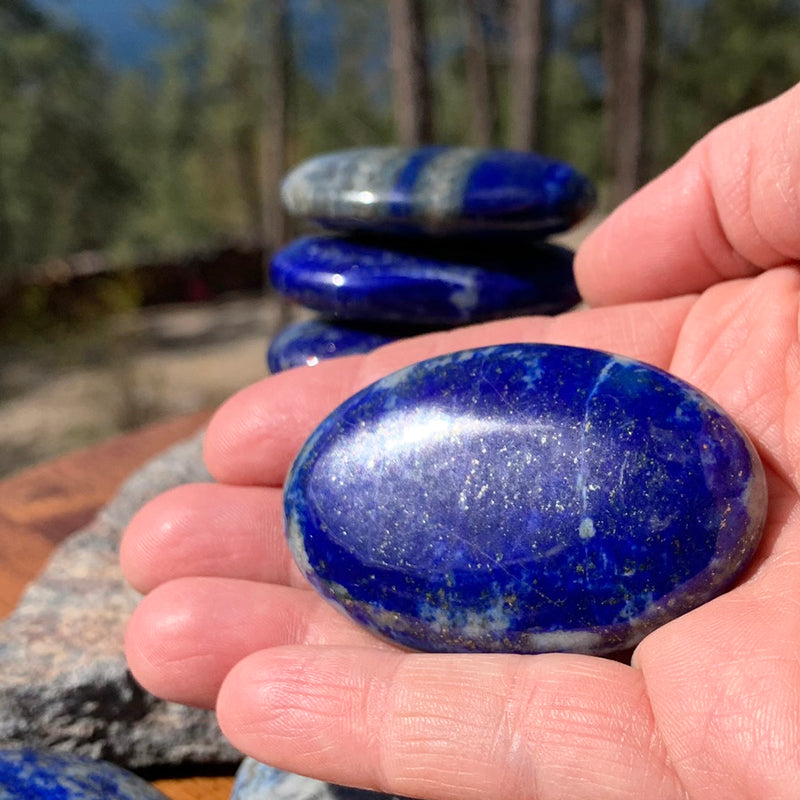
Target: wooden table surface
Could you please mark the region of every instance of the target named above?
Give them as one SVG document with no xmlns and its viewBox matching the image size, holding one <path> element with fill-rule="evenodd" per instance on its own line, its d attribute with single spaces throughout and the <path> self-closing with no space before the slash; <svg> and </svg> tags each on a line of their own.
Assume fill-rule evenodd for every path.
<svg viewBox="0 0 800 800">
<path fill-rule="evenodd" d="M 132 472 L 166 448 L 197 431 L 209 417 L 208 411 L 177 418 L 117 437 L 98 445 L 25 470 L 0 482 L 0 618 L 11 613 L 26 586 L 41 570 L 54 547 L 71 533 L 85 526 L 113 496 L 120 485 Z M 154 785 L 172 800 L 228 800 L 233 782 L 233 777 L 197 777 L 156 781 Z"/>
</svg>

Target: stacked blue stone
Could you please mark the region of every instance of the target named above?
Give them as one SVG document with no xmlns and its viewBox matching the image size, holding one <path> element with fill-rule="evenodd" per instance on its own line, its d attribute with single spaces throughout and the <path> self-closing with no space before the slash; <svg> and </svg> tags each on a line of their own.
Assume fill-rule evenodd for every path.
<svg viewBox="0 0 800 800">
<path fill-rule="evenodd" d="M 368 352 L 384 344 L 394 341 L 396 337 L 389 332 L 381 332 L 320 320 L 309 320 L 291 324 L 282 329 L 272 341 L 267 353 L 267 366 L 273 374 L 299 366 L 313 366 L 323 360 L 340 356 Z"/>
<path fill-rule="evenodd" d="M 594 204 L 595 192 L 589 180 L 570 165 L 533 153 L 458 147 L 428 147 L 413 149 L 394 147 L 372 147 L 330 153 L 305 161 L 288 175 L 282 187 L 283 203 L 290 214 L 317 222 L 332 230 L 418 236 L 483 238 L 491 235 L 541 238 L 568 229 L 585 216 Z"/>
<path fill-rule="evenodd" d="M 380 323 L 388 322 L 419 326 L 449 327 L 524 314 L 552 314 L 575 305 L 579 299 L 573 276 L 571 251 L 551 244 L 523 242 L 504 246 L 499 244 L 488 248 L 472 245 L 469 250 L 457 244 L 431 246 L 424 242 L 360 241 L 322 236 L 309 236 L 297 240 L 274 256 L 271 273 L 274 289 L 296 302 L 340 320 Z"/>
<path fill-rule="evenodd" d="M 306 161 L 287 176 L 282 187 L 283 202 L 290 215 L 327 227 L 329 234 L 302 237 L 274 255 L 270 274 L 275 289 L 287 298 L 324 315 L 312 325 L 294 327 L 273 341 L 266 357 L 272 371 L 369 350 L 399 336 L 523 314 L 557 314 L 580 301 L 572 270 L 572 251 L 541 241 L 546 235 L 569 229 L 589 212 L 596 198 L 591 182 L 570 165 L 532 153 L 458 147 L 384 148 L 356 149 L 326 154 Z"/>
<path fill-rule="evenodd" d="M 115 765 L 106 762 L 68 754 L 28 749 L 0 750 L 0 800 L 166 800 L 165 796 L 139 777 Z"/>
</svg>

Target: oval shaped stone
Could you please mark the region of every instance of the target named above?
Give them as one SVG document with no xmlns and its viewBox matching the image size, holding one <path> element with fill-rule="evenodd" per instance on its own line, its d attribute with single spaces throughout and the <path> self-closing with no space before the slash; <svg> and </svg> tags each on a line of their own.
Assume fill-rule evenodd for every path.
<svg viewBox="0 0 800 800">
<path fill-rule="evenodd" d="M 479 236 L 520 233 L 542 236 L 567 229 L 585 217 L 595 203 L 595 192 L 591 182 L 571 165 L 535 153 L 442 146 L 411 149 L 396 147 L 359 148 L 325 154 L 305 161 L 285 176 L 281 193 L 285 209 L 294 216 L 311 219 L 331 229 L 429 236 Z"/>
<path fill-rule="evenodd" d="M 512 246 L 462 247 L 420 242 L 392 242 L 357 241 L 340 237 L 314 236 L 297 239 L 274 255 L 271 265 L 271 280 L 276 291 L 306 307 L 322 312 L 341 320 L 402 323 L 423 326 L 453 326 L 524 314 L 555 314 L 574 306 L 580 300 L 574 279 L 572 251 L 555 245 L 540 243 L 518 243 Z"/>
<path fill-rule="evenodd" d="M 321 423 L 297 456 L 284 490 L 288 542 L 300 569 L 317 590 L 365 627 L 402 645 L 429 651 L 568 652 L 603 654 L 630 648 L 656 627 L 715 597 L 735 583 L 757 546 L 767 509 L 764 470 L 750 441 L 717 404 L 689 384 L 646 364 L 594 350 L 541 344 L 517 344 L 469 350 L 421 362 L 382 379 L 350 398 Z"/>
<path fill-rule="evenodd" d="M 369 352 L 384 344 L 395 341 L 398 336 L 322 320 L 307 320 L 286 326 L 275 336 L 268 346 L 266 359 L 270 372 L 275 373 L 299 366 L 313 366 L 324 360 L 344 356 Z"/>
<path fill-rule="evenodd" d="M 29 749 L 0 750 L 0 800 L 166 800 L 166 796 L 134 774 L 113 764 L 69 754 Z"/>
</svg>

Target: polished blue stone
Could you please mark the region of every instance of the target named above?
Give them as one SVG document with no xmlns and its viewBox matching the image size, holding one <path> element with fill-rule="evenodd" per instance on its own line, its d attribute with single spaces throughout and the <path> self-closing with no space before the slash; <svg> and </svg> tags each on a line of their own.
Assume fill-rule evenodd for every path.
<svg viewBox="0 0 800 800">
<path fill-rule="evenodd" d="M 72 755 L 26 749 L 13 750 L 0 750 L 0 800 L 166 800 L 165 796 L 139 777 L 110 763 Z"/>
<path fill-rule="evenodd" d="M 397 796 L 328 783 L 277 769 L 246 757 L 238 769 L 230 800 L 389 800 Z"/>
<path fill-rule="evenodd" d="M 274 255 L 271 266 L 271 280 L 277 291 L 300 304 L 343 320 L 391 322 L 431 326 L 452 326 L 530 313 L 547 314 L 559 313 L 575 305 L 579 299 L 572 268 L 573 254 L 568 249 L 545 243 L 518 243 L 512 246 L 460 246 L 450 243 L 401 242 L 397 240 L 361 241 L 331 236 L 314 236 L 298 239 Z"/>
<path fill-rule="evenodd" d="M 267 365 L 272 373 L 276 373 L 299 366 L 313 366 L 321 361 L 342 356 L 365 353 L 395 340 L 398 336 L 373 331 L 363 328 L 339 324 L 323 320 L 309 320 L 288 325 L 273 338 L 267 350 Z"/>
<path fill-rule="evenodd" d="M 372 147 L 330 153 L 307 160 L 288 174 L 281 189 L 284 206 L 291 215 L 308 218 L 332 229 L 434 236 L 490 236 L 498 233 L 542 236 L 567 229 L 584 217 L 594 205 L 595 192 L 589 180 L 570 165 L 535 153 L 455 147 L 427 147 L 413 150 L 396 147 Z"/>
<path fill-rule="evenodd" d="M 425 361 L 387 376 L 348 400 L 323 421 L 298 454 L 285 487 L 286 532 L 297 564 L 314 587 L 358 622 L 404 646 L 433 651 L 572 652 L 603 654 L 631 648 L 651 630 L 723 592 L 738 578 L 758 544 L 765 515 L 766 491 L 763 467 L 747 438 L 714 402 L 684 382 L 649 365 L 594 350 L 539 344 L 515 344 L 465 351 Z"/>
</svg>

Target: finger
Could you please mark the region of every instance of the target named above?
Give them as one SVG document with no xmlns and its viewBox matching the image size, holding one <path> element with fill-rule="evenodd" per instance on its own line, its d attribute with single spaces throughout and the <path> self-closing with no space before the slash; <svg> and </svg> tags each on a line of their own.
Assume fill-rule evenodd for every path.
<svg viewBox="0 0 800 800">
<path fill-rule="evenodd" d="M 316 425 L 344 399 L 380 377 L 417 361 L 462 349 L 512 342 L 549 342 L 606 349 L 664 367 L 669 363 L 680 327 L 694 300 L 691 296 L 665 302 L 601 309 L 580 310 L 552 318 L 526 317 L 417 337 L 380 348 L 367 356 L 335 359 L 310 368 L 294 369 L 271 377 L 242 391 L 225 404 L 211 421 L 205 439 L 205 456 L 208 467 L 218 480 L 231 483 L 281 485 L 292 459 Z"/>
<path fill-rule="evenodd" d="M 178 580 L 162 585 L 145 598 L 132 616 L 126 632 L 126 652 L 130 669 L 136 678 L 146 689 L 163 698 L 189 705 L 213 707 L 221 681 L 237 662 L 256 651 L 286 644 L 341 644 L 378 648 L 391 647 L 353 624 L 314 593 L 289 588 L 229 579 L 196 578 Z"/>
<path fill-rule="evenodd" d="M 148 503 L 133 517 L 123 537 L 120 548 L 120 562 L 127 580 L 142 594 L 169 580 L 191 576 L 214 576 L 298 586 L 307 585 L 294 564 L 285 542 L 281 493 L 277 489 L 229 486 L 216 484 L 188 484 L 168 491 Z"/>
<path fill-rule="evenodd" d="M 330 781 L 407 796 L 435 800 L 483 800 L 487 797 L 526 797 L 538 800 L 642 800 L 677 800 L 685 797 L 654 726 L 640 672 L 619 663 L 588 657 L 559 655 L 527 656 L 406 654 L 393 651 L 283 647 L 255 654 L 233 668 L 221 688 L 216 709 L 223 731 L 238 749 L 278 767 Z"/>
<path fill-rule="evenodd" d="M 261 484 L 268 486 L 280 486 L 289 464 L 302 443 L 315 424 L 353 392 L 361 358 L 353 356 L 324 362 L 312 368 L 292 369 L 269 377 L 237 393 L 220 408 L 212 418 L 204 438 L 204 459 L 212 475 L 219 481 L 244 485 Z"/>
<path fill-rule="evenodd" d="M 794 263 L 800 256 L 800 156 L 797 145 L 800 134 L 800 85 L 768 103 L 734 118 L 715 129 L 674 166 L 627 201 L 587 238 L 576 255 L 576 276 L 582 296 L 593 305 L 642 301 L 700 291 L 724 279 L 751 276 L 767 268 Z"/>
</svg>

